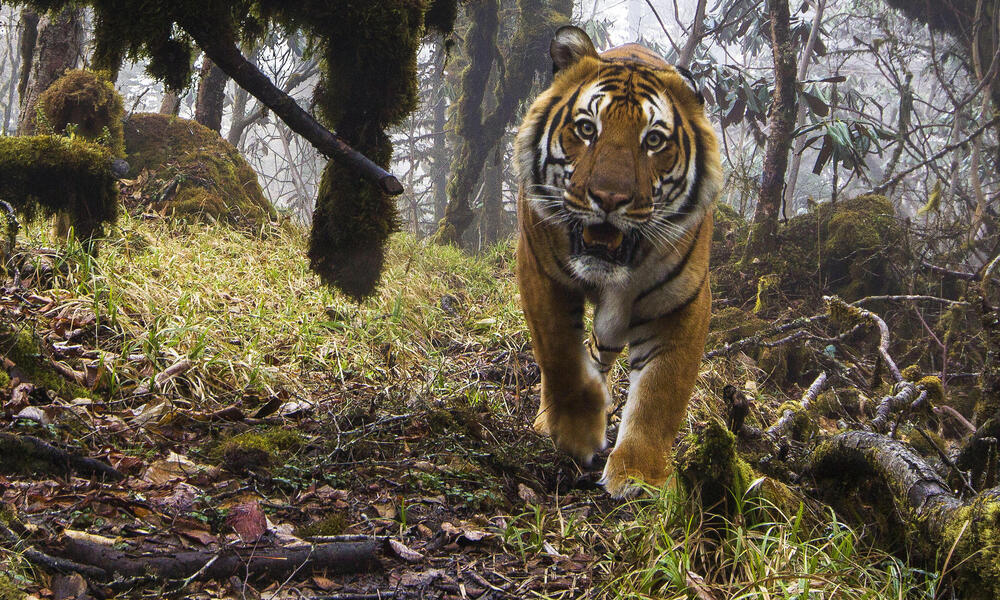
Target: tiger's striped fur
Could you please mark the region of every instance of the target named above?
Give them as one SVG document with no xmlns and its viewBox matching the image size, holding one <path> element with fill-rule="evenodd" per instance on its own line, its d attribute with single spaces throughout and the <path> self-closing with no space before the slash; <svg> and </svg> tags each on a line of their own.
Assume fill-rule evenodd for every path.
<svg viewBox="0 0 1000 600">
<path fill-rule="evenodd" d="M 603 484 L 612 495 L 623 496 L 635 491 L 634 477 L 656 486 L 668 477 L 667 456 L 683 418 L 695 381 L 707 331 L 711 301 L 708 276 L 709 248 L 712 232 L 711 208 L 721 188 L 722 177 L 717 141 L 690 73 L 674 68 L 643 46 L 631 44 L 598 55 L 589 37 L 577 27 L 561 27 L 550 46 L 556 72 L 552 85 L 533 102 L 517 134 L 515 153 L 520 180 L 518 208 L 519 235 L 517 271 L 522 306 L 532 337 L 535 355 L 542 372 L 541 402 L 534 427 L 551 435 L 556 445 L 586 463 L 606 445 L 606 416 L 611 400 L 605 379 L 618 355 L 629 346 L 630 386 L 616 443 L 603 472 Z M 584 302 L 594 304 L 593 332 L 582 346 Z"/>
</svg>

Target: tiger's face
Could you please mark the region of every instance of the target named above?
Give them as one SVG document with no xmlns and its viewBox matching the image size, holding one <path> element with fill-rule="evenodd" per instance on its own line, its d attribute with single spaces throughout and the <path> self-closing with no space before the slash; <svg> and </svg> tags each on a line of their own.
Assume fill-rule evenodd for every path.
<svg viewBox="0 0 1000 600">
<path fill-rule="evenodd" d="M 568 237 L 568 266 L 581 279 L 595 285 L 626 285 L 636 264 L 651 252 L 668 251 L 693 223 L 699 222 L 712 196 L 697 190 L 699 149 L 696 127 L 708 127 L 701 97 L 688 73 L 671 67 L 645 48 L 633 45 L 599 57 L 588 37 L 579 30 L 571 27 L 553 40 L 552 53 L 557 71 L 552 86 L 535 101 L 518 135 L 516 148 L 522 185 L 534 211 L 545 221 L 563 226 Z"/>
</svg>

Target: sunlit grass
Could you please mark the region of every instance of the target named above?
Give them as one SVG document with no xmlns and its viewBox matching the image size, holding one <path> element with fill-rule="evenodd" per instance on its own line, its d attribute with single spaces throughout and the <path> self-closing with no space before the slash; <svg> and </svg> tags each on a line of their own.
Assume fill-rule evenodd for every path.
<svg viewBox="0 0 1000 600">
<path fill-rule="evenodd" d="M 374 297 L 358 305 L 330 291 L 309 270 L 305 255 L 306 233 L 290 226 L 268 226 L 253 236 L 223 225 L 178 223 L 124 217 L 93 258 L 75 244 L 69 244 L 50 294 L 91 309 L 108 329 L 98 328 L 122 346 L 115 351 L 122 357 L 145 355 L 161 369 L 182 356 L 194 360 L 197 366 L 185 377 L 196 398 L 227 400 L 241 393 L 273 394 L 279 389 L 305 395 L 315 382 L 308 374 L 319 373 L 342 380 L 355 376 L 379 379 L 387 374 L 388 363 L 424 381 L 425 389 L 447 384 L 433 372 L 447 370 L 441 350 L 451 347 L 521 347 L 527 342 L 526 331 L 516 302 L 514 281 L 507 264 L 513 253 L 507 245 L 472 260 L 457 249 L 426 244 L 402 233 L 392 239 L 382 286 Z M 28 246 L 51 245 L 41 224 L 30 228 Z"/>
<path fill-rule="evenodd" d="M 528 561 L 533 557 L 555 553 L 570 556 L 578 552 L 601 552 L 594 568 L 594 598 L 686 600 L 690 598 L 802 600 L 834 599 L 881 600 L 933 600 L 939 576 L 911 567 L 898 558 L 881 551 L 830 512 L 816 520 L 816 515 L 787 514 L 758 500 L 739 503 L 735 514 L 728 517 L 706 514 L 701 507 L 669 484 L 664 490 L 652 490 L 653 496 L 629 501 L 605 515 L 584 517 L 558 509 L 546 510 L 535 505 L 497 530 L 507 547 Z"/>
</svg>

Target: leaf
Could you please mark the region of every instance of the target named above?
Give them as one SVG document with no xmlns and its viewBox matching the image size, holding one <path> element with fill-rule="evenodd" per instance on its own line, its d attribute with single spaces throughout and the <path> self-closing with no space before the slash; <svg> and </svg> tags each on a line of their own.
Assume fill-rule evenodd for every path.
<svg viewBox="0 0 1000 600">
<path fill-rule="evenodd" d="M 716 596 L 713 595 L 705 583 L 703 577 L 691 571 L 687 571 L 685 579 L 686 584 L 695 594 L 699 600 L 717 600 Z"/>
<path fill-rule="evenodd" d="M 387 541 L 387 548 L 393 555 L 402 560 L 413 563 L 421 561 L 424 557 L 424 555 L 410 548 L 401 542 L 390 538 Z"/>
<path fill-rule="evenodd" d="M 809 92 L 803 91 L 801 93 L 811 111 L 818 116 L 825 117 L 829 115 L 830 111 L 829 105 L 818 96 Z"/>
<path fill-rule="evenodd" d="M 257 501 L 252 499 L 251 501 L 231 507 L 227 522 L 236 532 L 244 543 L 252 543 L 258 541 L 266 531 L 267 527 L 266 518 Z"/>
<path fill-rule="evenodd" d="M 823 135 L 823 144 L 818 154 L 812 170 L 813 174 L 818 175 L 821 173 L 823 168 L 832 156 L 833 150 L 833 143 L 829 135 Z"/>
</svg>

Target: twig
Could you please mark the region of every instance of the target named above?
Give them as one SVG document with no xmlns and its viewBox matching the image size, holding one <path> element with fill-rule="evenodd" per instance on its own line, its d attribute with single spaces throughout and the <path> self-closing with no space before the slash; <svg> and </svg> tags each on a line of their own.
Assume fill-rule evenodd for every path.
<svg viewBox="0 0 1000 600">
<path fill-rule="evenodd" d="M 883 432 L 893 414 L 905 406 L 909 406 L 918 396 L 918 387 L 912 383 L 903 381 L 899 386 L 899 390 L 896 394 L 883 397 L 878 406 L 875 418 L 871 421 L 871 425 L 874 430 L 879 432 Z"/>
<path fill-rule="evenodd" d="M 981 135 L 988 129 L 1000 123 L 1000 115 L 998 115 L 975 130 L 968 136 L 962 140 L 946 146 L 929 158 L 906 169 L 887 181 L 872 189 L 869 194 L 879 194 L 896 185 L 908 175 L 918 169 L 938 160 L 952 151 L 961 146 L 967 144 Z"/>
<path fill-rule="evenodd" d="M 165 383 L 171 379 L 187 371 L 192 368 L 193 363 L 190 359 L 184 358 L 157 374 L 151 381 L 147 381 L 139 385 L 133 392 L 136 395 L 143 395 L 147 394 L 153 389 L 158 389 Z"/>
<path fill-rule="evenodd" d="M 40 566 L 50 571 L 63 573 L 76 572 L 91 578 L 97 578 L 104 579 L 108 577 L 108 573 L 99 567 L 81 564 L 73 561 L 48 555 L 30 546 L 20 550 L 15 549 L 23 543 L 22 539 L 10 529 L 0 519 L 0 535 L 11 551 L 17 552 L 33 564 Z"/>
<path fill-rule="evenodd" d="M 945 415 L 952 417 L 954 419 L 964 427 L 971 433 L 975 433 L 977 429 L 974 425 L 953 407 L 946 405 L 941 405 L 939 406 L 934 406 L 932 409 L 936 415 L 940 416 Z"/>
<path fill-rule="evenodd" d="M 706 359 L 720 356 L 724 356 L 743 349 L 747 347 L 759 345 L 766 339 L 770 337 L 827 320 L 830 314 L 825 313 L 807 317 L 800 317 L 786 323 L 762 331 L 750 336 L 725 345 L 721 348 L 710 351 L 705 354 Z"/>
<path fill-rule="evenodd" d="M 942 448 L 920 427 L 914 428 L 936 451 L 943 462 L 957 474 L 967 490 L 971 495 L 976 495 L 976 491 L 968 480 L 964 472 L 956 466 L 956 465 Z"/>
<path fill-rule="evenodd" d="M 883 319 L 874 313 L 855 304 L 849 305 L 837 296 L 824 296 L 823 300 L 827 302 L 832 312 L 835 307 L 861 319 L 867 320 L 875 324 L 879 331 L 880 339 L 878 348 L 881 356 L 896 383 L 904 381 L 899 369 L 889 353 L 889 332 L 888 327 Z"/>
<path fill-rule="evenodd" d="M 793 425 L 796 411 L 787 408 L 776 423 L 766 430 L 766 434 L 775 440 L 785 436 L 787 432 Z M 809 387 L 803 394 L 800 401 L 801 410 L 804 411 L 808 410 L 826 384 L 827 378 L 826 371 L 820 373 Z"/>
<path fill-rule="evenodd" d="M 851 303 L 852 306 L 857 306 L 863 303 L 871 301 L 930 301 L 959 306 L 968 306 L 970 303 L 966 301 L 954 300 L 934 296 L 924 295 L 882 295 L 878 296 L 869 296 L 858 300 Z"/>
</svg>

